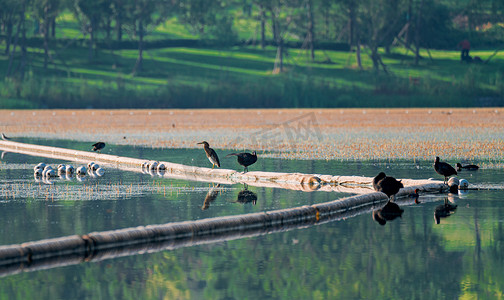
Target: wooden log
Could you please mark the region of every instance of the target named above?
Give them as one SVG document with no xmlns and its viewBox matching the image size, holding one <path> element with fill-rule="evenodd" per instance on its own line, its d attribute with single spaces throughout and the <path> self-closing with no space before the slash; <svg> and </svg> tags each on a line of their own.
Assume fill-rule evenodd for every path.
<svg viewBox="0 0 504 300">
<path fill-rule="evenodd" d="M 330 192 L 336 191 L 340 192 L 361 194 L 371 192 L 372 177 L 350 176 L 340 176 L 312 174 L 270 172 L 255 171 L 246 173 L 238 172 L 234 170 L 205 168 L 168 162 L 160 162 L 166 166 L 166 171 L 160 176 L 168 178 L 210 182 L 225 184 L 232 184 L 241 183 L 253 186 L 289 189 L 309 192 L 319 190 Z M 144 172 L 142 165 L 150 160 L 123 157 L 98 153 L 29 144 L 10 141 L 0 140 L 0 150 L 50 158 L 80 162 L 86 164 L 91 161 L 100 164 L 110 165 L 127 171 Z M 402 179 L 404 186 L 430 184 L 440 184 L 442 181 Z M 151 175 L 156 176 L 156 172 L 152 171 Z"/>
</svg>

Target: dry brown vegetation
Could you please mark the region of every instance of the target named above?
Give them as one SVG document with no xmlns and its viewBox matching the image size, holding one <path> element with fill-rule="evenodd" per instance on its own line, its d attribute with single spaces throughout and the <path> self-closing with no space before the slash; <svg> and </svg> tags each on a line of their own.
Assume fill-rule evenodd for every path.
<svg viewBox="0 0 504 300">
<path fill-rule="evenodd" d="M 206 140 L 215 148 L 275 151 L 268 156 L 304 159 L 430 159 L 437 155 L 446 158 L 473 159 L 500 161 L 503 156 L 504 139 L 504 111 L 497 108 L 479 109 L 270 109 L 176 110 L 0 110 L 0 131 L 11 137 L 34 137 L 88 141 L 102 140 L 114 144 L 142 145 L 159 148 L 197 148 L 196 142 Z"/>
</svg>

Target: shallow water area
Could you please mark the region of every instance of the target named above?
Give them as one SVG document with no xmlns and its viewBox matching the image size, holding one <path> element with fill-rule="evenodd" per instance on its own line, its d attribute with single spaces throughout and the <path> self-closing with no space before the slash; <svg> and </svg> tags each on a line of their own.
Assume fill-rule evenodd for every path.
<svg viewBox="0 0 504 300">
<path fill-rule="evenodd" d="M 368 298 L 389 299 L 439 299 L 468 298 L 495 299 L 504 293 L 502 270 L 504 266 L 504 210 L 503 171 L 498 168 L 485 168 L 477 171 L 462 171 L 458 176 L 485 190 L 472 190 L 459 195 L 420 195 L 417 205 L 413 200 L 398 201 L 404 211 L 400 217 L 381 225 L 374 221 L 371 211 L 328 223 L 239 239 L 227 240 L 166 251 L 124 257 L 30 272 L 8 273 L 0 281 L 0 296 L 11 299 L 127 298 L 146 299 L 156 298 L 199 299 L 358 299 Z M 42 161 L 57 166 L 61 161 L 10 153 L 6 153 L 0 162 L 0 214 L 4 225 L 0 231 L 0 244 L 4 245 L 89 232 L 280 209 L 336 200 L 351 195 L 324 191 L 305 192 L 249 186 L 247 190 L 255 194 L 256 202 L 239 203 L 238 194 L 246 188 L 240 184 L 219 186 L 216 198 L 205 203 L 205 199 L 216 186 L 209 183 L 166 178 L 125 171 L 106 165 L 103 177 L 86 176 L 85 181 L 55 179 L 52 184 L 36 182 L 33 176 L 33 166 Z M 362 161 L 284 160 L 260 157 L 250 170 L 297 172 L 319 174 L 373 176 L 382 171 L 397 178 L 443 179 L 432 170 L 432 161 Z M 136 147 L 108 145 L 103 153 L 203 166 L 210 165 L 202 149 L 175 149 L 165 150 Z M 26 139 L 26 142 L 90 151 L 89 143 Z M 446 200 L 457 207 L 449 217 L 442 217 L 436 225 L 435 212 Z M 224 168 L 242 170 L 234 158 L 224 158 L 225 154 L 235 151 L 217 150 Z"/>
</svg>

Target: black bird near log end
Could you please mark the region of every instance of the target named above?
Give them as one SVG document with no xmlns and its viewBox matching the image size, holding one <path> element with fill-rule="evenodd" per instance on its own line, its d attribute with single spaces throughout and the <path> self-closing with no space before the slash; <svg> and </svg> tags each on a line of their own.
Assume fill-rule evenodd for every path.
<svg viewBox="0 0 504 300">
<path fill-rule="evenodd" d="M 213 149 L 209 147 L 209 143 L 205 141 L 201 142 L 196 144 L 202 144 L 204 145 L 204 149 L 207 157 L 212 164 L 212 170 L 215 166 L 220 167 L 220 162 L 218 157 L 216 153 Z"/>
<path fill-rule="evenodd" d="M 7 135 L 6 137 L 4 133 L 1 133 L 1 136 L 3 140 L 8 140 L 11 139 L 7 137 Z"/>
<path fill-rule="evenodd" d="M 457 171 L 461 171 L 462 169 L 469 170 L 478 170 L 479 168 L 479 166 L 471 164 L 470 165 L 466 165 L 464 166 L 459 163 L 457 163 L 456 166 L 457 167 Z"/>
<path fill-rule="evenodd" d="M 92 145 L 93 146 L 92 150 L 96 152 L 96 151 L 101 152 L 101 150 L 105 148 L 105 143 L 103 142 L 98 142 Z"/>
<path fill-rule="evenodd" d="M 444 182 L 446 184 L 448 180 L 448 177 L 452 175 L 457 175 L 457 171 L 449 164 L 445 162 L 440 162 L 440 158 L 436 156 L 435 162 L 434 164 L 434 168 L 437 173 L 445 177 Z"/>
<path fill-rule="evenodd" d="M 387 176 L 384 172 L 380 172 L 373 180 L 373 188 L 377 191 L 385 193 L 390 200 L 392 196 L 393 196 L 398 193 L 400 189 L 404 187 L 400 179 L 399 181 L 397 180 L 393 177 Z"/>
<path fill-rule="evenodd" d="M 257 161 L 257 156 L 256 151 L 251 152 L 253 153 L 245 153 L 247 152 L 239 153 L 232 153 L 225 156 L 227 157 L 232 156 L 236 156 L 237 158 L 238 163 L 244 167 L 244 173 L 248 172 L 248 166 L 252 165 L 253 164 Z"/>
</svg>

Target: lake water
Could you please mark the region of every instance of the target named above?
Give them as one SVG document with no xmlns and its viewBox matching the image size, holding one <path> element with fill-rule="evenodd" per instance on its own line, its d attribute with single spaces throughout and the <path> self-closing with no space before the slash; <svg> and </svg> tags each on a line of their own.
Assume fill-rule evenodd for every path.
<svg viewBox="0 0 504 300">
<path fill-rule="evenodd" d="M 404 211 L 402 217 L 381 225 L 374 221 L 370 211 L 341 220 L 263 235 L 186 247 L 170 250 L 18 273 L 0 269 L 0 299 L 281 299 L 498 299 L 504 296 L 504 193 L 501 188 L 504 178 L 502 169 L 483 169 L 473 172 L 463 171 L 458 178 L 467 178 L 470 183 L 495 189 L 474 191 L 448 199 L 457 205 L 455 213 L 436 224 L 434 214 L 436 207 L 444 203 L 445 195 L 420 196 L 420 203 L 402 207 Z M 146 225 L 273 210 L 325 202 L 349 196 L 343 193 L 305 192 L 249 186 L 248 190 L 256 196 L 257 202 L 239 203 L 238 194 L 245 188 L 240 185 L 222 186 L 216 199 L 206 205 L 204 199 L 213 186 L 208 183 L 162 178 L 105 167 L 104 176 L 84 180 L 55 180 L 53 185 L 36 182 L 33 176 L 33 166 L 41 161 L 57 166 L 60 161 L 11 153 L 6 153 L 0 163 L 0 246 L 62 236 Z M 284 160 L 260 158 L 249 170 L 281 171 L 324 174 L 375 176 L 380 170 L 399 178 L 442 178 L 432 170 L 432 161 L 395 161 L 379 162 Z M 202 149 L 177 149 L 165 150 L 109 145 L 104 152 L 124 156 L 170 161 L 191 165 L 210 166 Z M 88 144 L 64 141 L 30 140 L 26 142 L 86 150 L 90 148 Z M 235 158 L 223 158 L 228 151 L 220 150 L 222 167 L 241 170 Z"/>
</svg>

